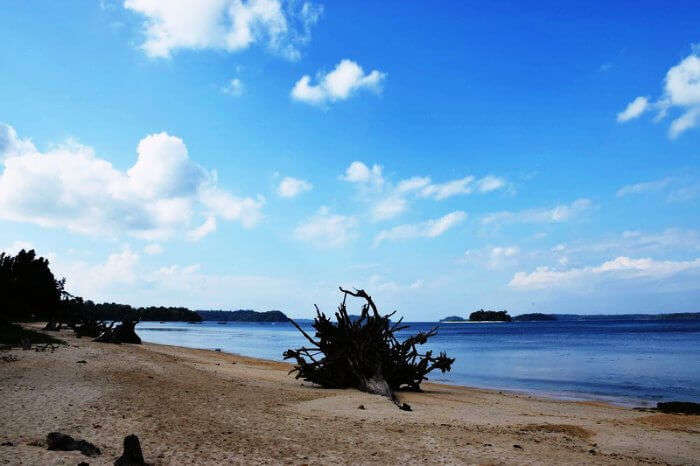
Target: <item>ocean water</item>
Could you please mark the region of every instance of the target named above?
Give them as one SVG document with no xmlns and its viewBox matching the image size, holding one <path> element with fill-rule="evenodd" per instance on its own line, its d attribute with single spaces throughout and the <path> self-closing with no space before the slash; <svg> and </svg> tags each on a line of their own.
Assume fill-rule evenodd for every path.
<svg viewBox="0 0 700 466">
<path fill-rule="evenodd" d="M 423 347 L 437 352 L 445 351 L 456 360 L 450 373 L 435 373 L 429 380 L 476 387 L 518 391 L 566 399 L 599 400 L 628 405 L 654 405 L 657 401 L 679 400 L 700 402 L 700 321 L 675 321 L 671 320 L 641 321 L 620 320 L 616 321 L 583 321 L 441 324 L 438 334 Z M 286 349 L 300 347 L 306 341 L 290 323 L 230 323 L 205 322 L 201 324 L 141 322 L 136 331 L 144 341 L 195 348 L 212 349 L 248 356 L 282 361 L 282 354 Z M 412 333 L 431 328 L 435 323 L 407 323 L 411 326 L 399 335 L 400 339 Z M 301 321 L 302 328 L 313 333 L 310 321 Z"/>
</svg>

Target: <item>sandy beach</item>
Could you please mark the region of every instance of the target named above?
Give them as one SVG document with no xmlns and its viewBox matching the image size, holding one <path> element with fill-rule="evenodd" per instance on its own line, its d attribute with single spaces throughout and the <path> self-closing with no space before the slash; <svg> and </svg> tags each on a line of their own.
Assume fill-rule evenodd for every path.
<svg viewBox="0 0 700 466">
<path fill-rule="evenodd" d="M 121 453 L 122 438 L 133 433 L 140 437 L 146 461 L 156 464 L 357 464 L 457 463 L 468 464 L 698 464 L 700 456 L 700 417 L 645 412 L 601 403 L 560 401 L 519 394 L 424 383 L 425 393 L 400 393 L 400 398 L 413 406 L 413 412 L 402 412 L 385 399 L 352 390 L 326 390 L 302 383 L 287 374 L 290 365 L 216 352 L 158 345 L 109 345 L 73 337 L 71 332 L 60 332 L 69 345 L 53 352 L 7 351 L 19 360 L 0 364 L 0 462 L 6 464 L 111 464 Z M 90 459 L 77 452 L 47 451 L 45 442 L 46 434 L 56 430 L 92 442 L 102 450 L 102 456 Z"/>
</svg>

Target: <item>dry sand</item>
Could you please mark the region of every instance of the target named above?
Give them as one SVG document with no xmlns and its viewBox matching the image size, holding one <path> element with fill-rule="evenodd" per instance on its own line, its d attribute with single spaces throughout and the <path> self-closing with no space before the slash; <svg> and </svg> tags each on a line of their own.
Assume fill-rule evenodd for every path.
<svg viewBox="0 0 700 466">
<path fill-rule="evenodd" d="M 432 463 L 487 464 L 700 464 L 700 417 L 642 412 L 600 403 L 559 401 L 516 394 L 424 383 L 425 392 L 398 395 L 413 407 L 413 412 L 402 412 L 385 399 L 351 390 L 326 390 L 303 384 L 287 374 L 289 365 L 215 352 L 151 344 L 137 345 L 109 345 L 74 338 L 71 331 L 60 335 L 71 344 L 54 352 L 12 351 L 19 361 L 0 363 L 0 444 L 0 461 L 6 464 L 111 464 L 121 453 L 122 438 L 132 432 L 140 437 L 146 460 L 155 464 L 300 464 L 363 463 L 388 464 Z M 55 430 L 92 442 L 103 450 L 98 458 L 87 458 L 76 452 L 46 451 L 45 436 Z"/>
</svg>

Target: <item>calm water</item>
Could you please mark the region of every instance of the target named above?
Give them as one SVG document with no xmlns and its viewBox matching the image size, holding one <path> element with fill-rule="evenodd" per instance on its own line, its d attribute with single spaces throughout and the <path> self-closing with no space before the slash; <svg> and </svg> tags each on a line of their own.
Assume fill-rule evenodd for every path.
<svg viewBox="0 0 700 466">
<path fill-rule="evenodd" d="M 477 324 L 442 324 L 438 335 L 424 347 L 438 351 L 443 350 L 457 359 L 450 373 L 434 375 L 431 380 L 478 387 L 523 391 L 565 398 L 605 400 L 625 404 L 646 405 L 665 400 L 700 401 L 700 321 L 622 321 L 572 322 L 551 322 L 483 323 Z M 136 327 L 143 341 L 197 348 L 212 349 L 219 348 L 225 352 L 281 361 L 284 350 L 304 344 L 304 339 L 290 323 L 226 323 L 207 322 L 200 324 L 143 322 Z M 412 323 L 404 335 L 429 328 L 436 324 Z M 310 322 L 302 322 L 302 327 L 311 331 Z"/>
</svg>

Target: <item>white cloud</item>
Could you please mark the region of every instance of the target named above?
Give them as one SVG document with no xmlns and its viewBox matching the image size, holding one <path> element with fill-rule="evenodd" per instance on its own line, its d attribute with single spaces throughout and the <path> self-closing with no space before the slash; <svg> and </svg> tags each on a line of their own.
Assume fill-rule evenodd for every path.
<svg viewBox="0 0 700 466">
<path fill-rule="evenodd" d="M 396 189 L 397 193 L 403 193 L 415 191 L 419 190 L 430 184 L 431 181 L 429 177 L 414 177 L 400 181 Z"/>
<path fill-rule="evenodd" d="M 245 87 L 241 80 L 237 78 L 232 79 L 221 89 L 223 93 L 230 95 L 234 97 L 239 97 L 243 95 Z"/>
<path fill-rule="evenodd" d="M 17 156 L 26 153 L 35 151 L 35 147 L 31 141 L 27 139 L 20 139 L 17 134 L 14 128 L 8 125 L 0 123 L 0 161 L 7 157 Z"/>
<path fill-rule="evenodd" d="M 433 238 L 441 235 L 454 226 L 462 222 L 468 215 L 462 211 L 454 211 L 440 218 L 428 220 L 417 224 L 406 224 L 397 226 L 387 230 L 380 231 L 375 238 L 374 243 L 375 247 L 385 240 L 398 240 L 424 237 L 427 238 Z"/>
<path fill-rule="evenodd" d="M 156 243 L 150 243 L 144 247 L 144 253 L 148 255 L 157 255 L 163 253 L 164 251 L 163 247 L 160 244 Z"/>
<path fill-rule="evenodd" d="M 575 268 L 564 270 L 555 270 L 545 266 L 539 267 L 531 273 L 519 272 L 515 274 L 509 284 L 510 287 L 520 289 L 541 289 L 577 285 L 600 279 L 661 279 L 681 272 L 700 268 L 700 258 L 686 261 L 659 261 L 648 258 L 634 259 L 624 256 L 620 256 L 612 260 L 607 261 L 598 266 Z"/>
<path fill-rule="evenodd" d="M 372 208 L 372 215 L 374 220 L 385 220 L 394 218 L 408 209 L 408 203 L 404 198 L 397 196 L 391 196 L 376 203 Z"/>
<path fill-rule="evenodd" d="M 464 256 L 457 262 L 477 267 L 480 269 L 485 268 L 494 270 L 515 265 L 520 254 L 520 248 L 517 246 L 495 246 L 493 247 L 487 247 L 479 249 L 474 249 L 465 251 Z"/>
<path fill-rule="evenodd" d="M 503 178 L 492 176 L 486 176 L 479 180 L 477 184 L 479 192 L 485 193 L 500 189 L 506 186 L 506 182 Z"/>
<path fill-rule="evenodd" d="M 669 134 L 671 138 L 675 138 L 683 132 L 696 126 L 700 120 L 700 105 L 689 110 L 685 113 L 673 121 L 669 129 Z"/>
<path fill-rule="evenodd" d="M 442 200 L 457 195 L 470 194 L 476 190 L 481 193 L 485 193 L 504 188 L 508 183 L 502 178 L 489 175 L 478 180 L 473 176 L 466 176 L 463 178 L 454 180 L 439 184 L 431 184 L 429 178 L 414 178 L 411 180 L 428 180 L 428 183 L 423 186 L 419 192 L 419 196 L 432 198 L 436 200 Z"/>
<path fill-rule="evenodd" d="M 280 183 L 277 189 L 277 192 L 279 196 L 287 198 L 291 198 L 296 196 L 304 192 L 308 191 L 312 189 L 312 184 L 307 181 L 290 177 L 285 177 Z"/>
<path fill-rule="evenodd" d="M 484 224 L 530 223 L 560 223 L 565 222 L 577 217 L 592 208 L 592 203 L 589 199 L 581 198 L 567 205 L 560 205 L 547 209 L 530 209 L 517 212 L 504 211 L 486 215 L 481 221 Z"/>
<path fill-rule="evenodd" d="M 124 7 L 146 17 L 143 26 L 146 41 L 140 46 L 149 57 L 170 57 L 172 52 L 179 49 L 189 49 L 193 50 L 210 49 L 234 52 L 246 49 L 255 43 L 265 44 L 269 50 L 291 60 L 298 60 L 300 56 L 299 48 L 309 42 L 311 28 L 320 18 L 323 8 L 310 2 L 289 2 L 285 5 L 279 0 L 125 0 Z"/>
<path fill-rule="evenodd" d="M 110 291 L 131 287 L 137 282 L 137 268 L 140 262 L 140 258 L 128 245 L 123 247 L 121 251 L 109 255 L 104 263 L 90 264 L 84 261 L 65 263 L 60 260 L 51 261 L 55 276 L 67 277 L 67 288 L 72 293 L 88 299 L 95 299 L 99 298 L 112 301 L 113 299 L 110 295 Z"/>
<path fill-rule="evenodd" d="M 198 241 L 209 234 L 215 231 L 217 227 L 216 218 L 210 215 L 203 224 L 187 233 L 188 239 L 192 241 Z"/>
<path fill-rule="evenodd" d="M 437 200 L 442 200 L 460 194 L 470 194 L 473 190 L 472 183 L 474 180 L 474 176 L 467 176 L 463 178 L 439 184 L 429 184 L 421 189 L 420 194 L 423 197 L 431 197 Z"/>
<path fill-rule="evenodd" d="M 645 97 L 641 96 L 636 98 L 631 102 L 628 105 L 622 112 L 618 113 L 617 118 L 617 122 L 625 122 L 632 119 L 639 117 L 643 113 L 649 108 L 649 100 Z"/>
<path fill-rule="evenodd" d="M 627 106 L 625 110 L 618 114 L 617 118 L 620 123 L 638 117 L 648 109 L 653 108 L 658 110 L 656 120 L 664 119 L 670 110 L 676 108 L 682 113 L 672 121 L 669 130 L 669 137 L 674 138 L 689 129 L 696 127 L 700 122 L 700 59 L 697 48 L 693 47 L 692 53 L 678 64 L 670 68 L 666 75 L 664 83 L 664 92 L 661 98 L 656 102 L 650 103 L 646 97 L 638 97 Z"/>
<path fill-rule="evenodd" d="M 384 179 L 382 175 L 382 167 L 376 164 L 373 165 L 371 169 L 361 161 L 355 161 L 350 164 L 346 170 L 345 175 L 340 178 L 351 183 L 365 184 L 369 184 L 377 186 L 382 186 L 384 182 Z"/>
<path fill-rule="evenodd" d="M 356 234 L 357 220 L 353 217 L 346 216 L 330 213 L 327 208 L 322 207 L 319 212 L 304 222 L 298 225 L 294 231 L 294 237 L 298 240 L 308 242 L 317 247 L 322 248 L 330 248 L 343 246 L 356 238 Z"/>
<path fill-rule="evenodd" d="M 636 194 L 640 194 L 652 192 L 667 191 L 666 201 L 671 202 L 680 202 L 692 200 L 700 194 L 700 184 L 692 177 L 667 177 L 662 179 L 644 182 L 623 186 L 617 192 L 617 196 L 621 197 Z"/>
<path fill-rule="evenodd" d="M 632 194 L 641 194 L 641 193 L 657 191 L 663 189 L 671 183 L 671 178 L 666 178 L 647 182 L 642 182 L 621 187 L 616 193 L 617 197 L 621 197 Z"/>
<path fill-rule="evenodd" d="M 216 216 L 228 220 L 238 220 L 246 227 L 251 227 L 259 221 L 264 198 L 238 198 L 218 187 L 215 173 L 209 172 L 189 158 L 187 148 L 181 139 L 162 132 L 144 137 L 138 145 L 136 163 L 125 172 L 116 169 L 107 161 L 96 156 L 92 148 L 70 141 L 42 153 L 32 146 L 11 141 L 6 147 L 25 147 L 21 152 L 10 152 L 4 159 L 4 169 L 0 175 L 0 219 L 33 223 L 41 226 L 63 228 L 83 234 L 117 236 L 124 234 L 147 239 L 166 238 L 187 230 L 200 218 Z"/>
<path fill-rule="evenodd" d="M 360 90 L 365 89 L 378 94 L 382 89 L 382 83 L 386 78 L 386 74 L 375 70 L 366 75 L 362 68 L 356 63 L 345 58 L 338 64 L 334 70 L 326 74 L 319 73 L 316 79 L 318 84 L 312 84 L 310 75 L 304 75 L 294 86 L 291 92 L 291 97 L 296 100 L 314 105 L 323 105 L 341 100 L 345 100 Z"/>
</svg>

